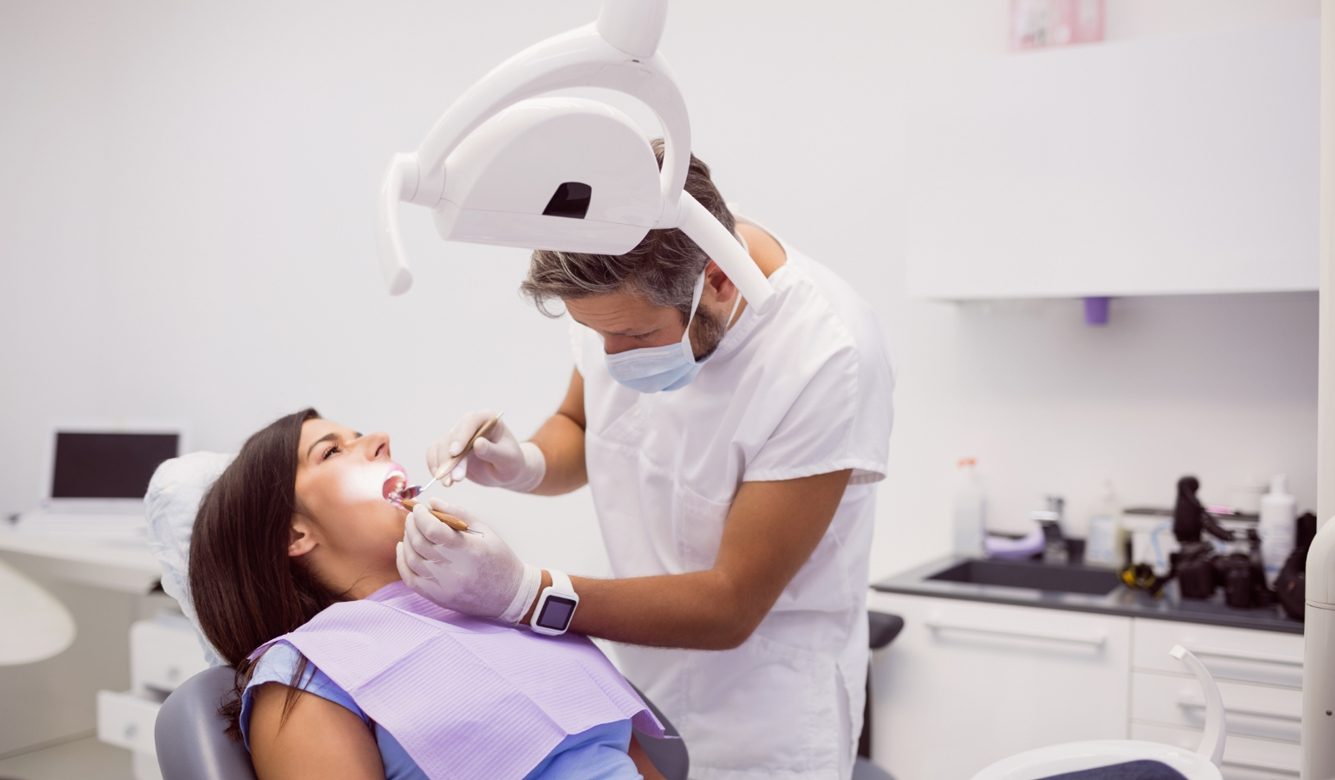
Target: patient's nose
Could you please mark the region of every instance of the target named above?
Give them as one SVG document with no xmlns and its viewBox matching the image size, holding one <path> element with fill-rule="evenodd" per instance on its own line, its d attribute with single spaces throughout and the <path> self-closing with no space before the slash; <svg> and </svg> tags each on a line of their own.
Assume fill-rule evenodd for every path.
<svg viewBox="0 0 1335 780">
<path fill-rule="evenodd" d="M 388 434 L 384 432 L 377 432 L 363 436 L 363 446 L 368 458 L 373 460 L 378 459 L 388 459 L 391 457 L 390 450 L 390 442 Z"/>
</svg>

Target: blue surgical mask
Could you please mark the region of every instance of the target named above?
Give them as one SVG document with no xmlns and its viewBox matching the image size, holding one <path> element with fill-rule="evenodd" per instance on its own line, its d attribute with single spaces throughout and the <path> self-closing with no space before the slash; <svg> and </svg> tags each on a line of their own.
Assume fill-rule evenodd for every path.
<svg viewBox="0 0 1335 780">
<path fill-rule="evenodd" d="M 635 349 L 605 356 L 608 372 L 618 382 L 624 386 L 642 393 L 678 390 L 693 381 L 708 360 L 696 361 L 689 336 L 691 323 L 697 310 L 705 281 L 705 274 L 703 270 L 693 290 L 691 314 L 680 342 L 663 346 Z M 741 299 L 739 294 L 732 310 L 734 315 Z"/>
</svg>

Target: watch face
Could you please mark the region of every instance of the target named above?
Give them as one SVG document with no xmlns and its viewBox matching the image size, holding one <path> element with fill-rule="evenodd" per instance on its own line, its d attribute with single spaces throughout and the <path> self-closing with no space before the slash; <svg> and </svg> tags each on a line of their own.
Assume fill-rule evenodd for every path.
<svg viewBox="0 0 1335 780">
<path fill-rule="evenodd" d="M 541 627 L 553 630 L 563 630 L 567 628 L 577 602 L 572 599 L 554 595 L 549 595 L 544 602 L 536 622 Z"/>
</svg>

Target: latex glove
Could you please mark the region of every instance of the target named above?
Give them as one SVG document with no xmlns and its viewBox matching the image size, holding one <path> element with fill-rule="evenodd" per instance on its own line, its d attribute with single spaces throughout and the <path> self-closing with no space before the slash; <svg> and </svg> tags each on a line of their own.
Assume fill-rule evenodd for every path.
<svg viewBox="0 0 1335 780">
<path fill-rule="evenodd" d="M 530 492 L 541 483 L 545 474 L 545 457 L 536 444 L 519 441 L 501 419 L 485 437 L 478 439 L 469 455 L 449 474 L 441 475 L 441 483 L 447 487 L 466 478 L 484 486 L 505 488 L 519 492 Z M 432 444 L 427 451 L 428 470 L 435 477 L 439 470 L 461 452 L 474 433 L 487 421 L 495 417 L 496 413 L 488 410 L 466 414 L 448 434 Z"/>
<path fill-rule="evenodd" d="M 484 535 L 455 531 L 434 516 L 419 503 L 405 520 L 405 539 L 397 545 L 397 568 L 405 583 L 414 591 L 443 607 L 474 616 L 499 619 L 516 625 L 535 600 L 541 581 L 541 570 L 523 563 L 495 531 L 461 508 L 432 497 L 429 503 L 436 510 L 460 518 Z"/>
</svg>

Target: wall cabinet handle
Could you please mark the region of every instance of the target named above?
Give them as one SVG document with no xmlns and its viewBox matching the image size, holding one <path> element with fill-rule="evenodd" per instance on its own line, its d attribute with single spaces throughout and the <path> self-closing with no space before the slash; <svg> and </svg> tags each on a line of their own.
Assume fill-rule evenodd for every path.
<svg viewBox="0 0 1335 780">
<path fill-rule="evenodd" d="M 1092 632 L 1088 634 L 1077 634 L 998 628 L 935 620 L 925 621 L 926 626 L 934 631 L 955 631 L 1047 641 L 1089 646 L 1097 648 L 1103 646 L 1107 639 L 1105 632 Z"/>
<path fill-rule="evenodd" d="M 1202 646 L 1189 648 L 1191 652 L 1199 656 L 1205 656 L 1235 660 L 1267 663 L 1301 668 L 1304 661 L 1300 658 L 1271 654 L 1232 650 Z"/>
<path fill-rule="evenodd" d="M 1301 715 L 1294 715 L 1257 710 L 1236 708 L 1225 706 L 1225 714 L 1232 714 L 1271 719 L 1297 723 L 1301 723 Z M 1206 705 L 1202 702 L 1187 698 L 1177 700 L 1180 708 L 1204 709 Z"/>
<path fill-rule="evenodd" d="M 1276 773 L 1295 778 L 1300 777 L 1300 770 L 1288 767 L 1281 767 L 1272 765 L 1252 763 L 1228 760 L 1222 760 L 1222 765 L 1263 772 L 1272 773 Z"/>
</svg>

